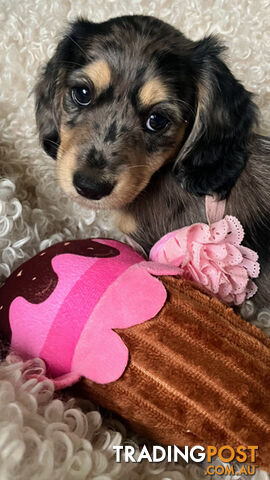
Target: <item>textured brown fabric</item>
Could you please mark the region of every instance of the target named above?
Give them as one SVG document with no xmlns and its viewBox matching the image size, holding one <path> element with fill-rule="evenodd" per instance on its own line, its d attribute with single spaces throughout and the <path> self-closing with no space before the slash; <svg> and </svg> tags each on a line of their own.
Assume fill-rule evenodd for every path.
<svg viewBox="0 0 270 480">
<path fill-rule="evenodd" d="M 208 296 L 191 283 L 172 277 L 160 277 L 166 288 L 169 297 L 162 310 L 155 318 L 140 325 L 118 332 L 128 347 L 130 355 L 129 364 L 124 374 L 118 381 L 105 385 L 99 385 L 85 379 L 80 383 L 80 390 L 103 406 L 116 412 L 128 420 L 135 430 L 162 444 L 218 446 L 229 445 L 233 447 L 259 445 L 257 463 L 262 468 L 270 470 L 270 340 L 255 327 L 248 324 L 217 300 Z"/>
</svg>

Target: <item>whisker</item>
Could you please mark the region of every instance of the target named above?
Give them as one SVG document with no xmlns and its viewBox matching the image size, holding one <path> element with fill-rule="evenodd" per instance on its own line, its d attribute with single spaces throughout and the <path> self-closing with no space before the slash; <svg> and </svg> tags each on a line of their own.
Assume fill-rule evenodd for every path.
<svg viewBox="0 0 270 480">
<path fill-rule="evenodd" d="M 184 106 L 185 107 L 192 113 L 195 118 L 196 114 L 196 113 L 192 107 L 186 102 L 183 100 L 179 99 L 175 101 L 177 102 L 175 103 L 177 103 Z"/>
<path fill-rule="evenodd" d="M 62 61 L 61 63 L 63 64 L 72 65 L 80 67 L 82 67 L 82 66 L 81 64 L 77 62 L 67 61 Z"/>
<path fill-rule="evenodd" d="M 90 59 L 87 54 L 81 47 L 70 35 L 66 34 L 66 35 L 80 50 L 84 55 L 87 60 L 91 60 Z"/>
<path fill-rule="evenodd" d="M 139 164 L 137 165 L 135 165 L 127 166 L 128 169 L 136 168 L 141 167 L 143 167 L 143 165 Z"/>
<path fill-rule="evenodd" d="M 58 143 L 50 139 L 46 139 L 46 141 L 58 147 L 60 146 Z"/>
</svg>

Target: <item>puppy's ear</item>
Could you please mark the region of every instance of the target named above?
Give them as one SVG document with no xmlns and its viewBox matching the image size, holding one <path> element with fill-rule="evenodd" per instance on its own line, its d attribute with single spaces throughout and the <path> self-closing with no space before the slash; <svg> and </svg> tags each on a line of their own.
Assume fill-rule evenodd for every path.
<svg viewBox="0 0 270 480">
<path fill-rule="evenodd" d="M 60 131 L 62 94 L 65 77 L 69 71 L 79 68 L 85 64 L 88 60 L 86 52 L 88 38 L 96 28 L 96 24 L 82 19 L 80 19 L 70 24 L 63 38 L 59 43 L 53 56 L 42 71 L 34 91 L 35 95 L 36 117 L 36 121 L 39 133 L 41 143 L 44 149 L 51 157 L 56 158 L 58 149 L 60 142 Z"/>
<path fill-rule="evenodd" d="M 247 162 L 249 154 L 249 142 L 253 127 L 257 120 L 257 109 L 252 100 L 250 95 L 234 77 L 223 61 L 219 57 L 224 49 L 213 36 L 196 43 L 193 49 L 193 64 L 195 73 L 196 91 L 195 118 L 189 135 L 177 158 L 176 167 L 176 176 L 180 183 L 191 193 L 201 195 L 216 193 L 223 199 L 227 196 Z"/>
<path fill-rule="evenodd" d="M 60 142 L 60 116 L 61 114 L 59 89 L 60 77 L 59 52 L 57 51 L 45 67 L 35 88 L 36 121 L 39 133 L 40 141 L 46 153 L 55 159 Z"/>
</svg>

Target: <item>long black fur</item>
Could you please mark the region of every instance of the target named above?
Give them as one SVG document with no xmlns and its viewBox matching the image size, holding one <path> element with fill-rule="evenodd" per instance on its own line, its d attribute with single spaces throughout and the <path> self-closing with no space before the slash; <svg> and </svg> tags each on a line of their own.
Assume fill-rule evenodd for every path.
<svg viewBox="0 0 270 480">
<path fill-rule="evenodd" d="M 199 115 L 200 129 L 191 150 L 183 159 L 180 166 L 176 169 L 178 179 L 189 192 L 198 195 L 217 193 L 222 199 L 228 195 L 245 166 L 250 154 L 249 145 L 250 136 L 257 121 L 257 109 L 252 100 L 252 96 L 234 77 L 220 57 L 224 49 L 215 37 L 209 37 L 197 43 L 194 49 L 193 60 L 196 66 L 197 78 L 198 85 L 202 82 L 209 92 L 206 106 L 200 110 Z"/>
</svg>

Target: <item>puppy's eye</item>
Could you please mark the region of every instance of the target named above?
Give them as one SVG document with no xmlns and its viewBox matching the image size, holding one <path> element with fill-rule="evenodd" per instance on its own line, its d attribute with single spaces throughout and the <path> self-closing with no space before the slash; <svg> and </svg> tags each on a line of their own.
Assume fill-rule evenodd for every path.
<svg viewBox="0 0 270 480">
<path fill-rule="evenodd" d="M 71 95 L 74 102 L 75 103 L 81 106 L 87 106 L 90 104 L 91 100 L 91 92 L 88 86 L 79 86 L 77 87 L 73 87 L 71 90 Z"/>
<path fill-rule="evenodd" d="M 147 131 L 148 130 L 154 132 L 160 131 L 166 127 L 168 125 L 169 121 L 167 118 L 160 114 L 156 113 L 152 113 L 148 118 L 146 124 Z"/>
</svg>

